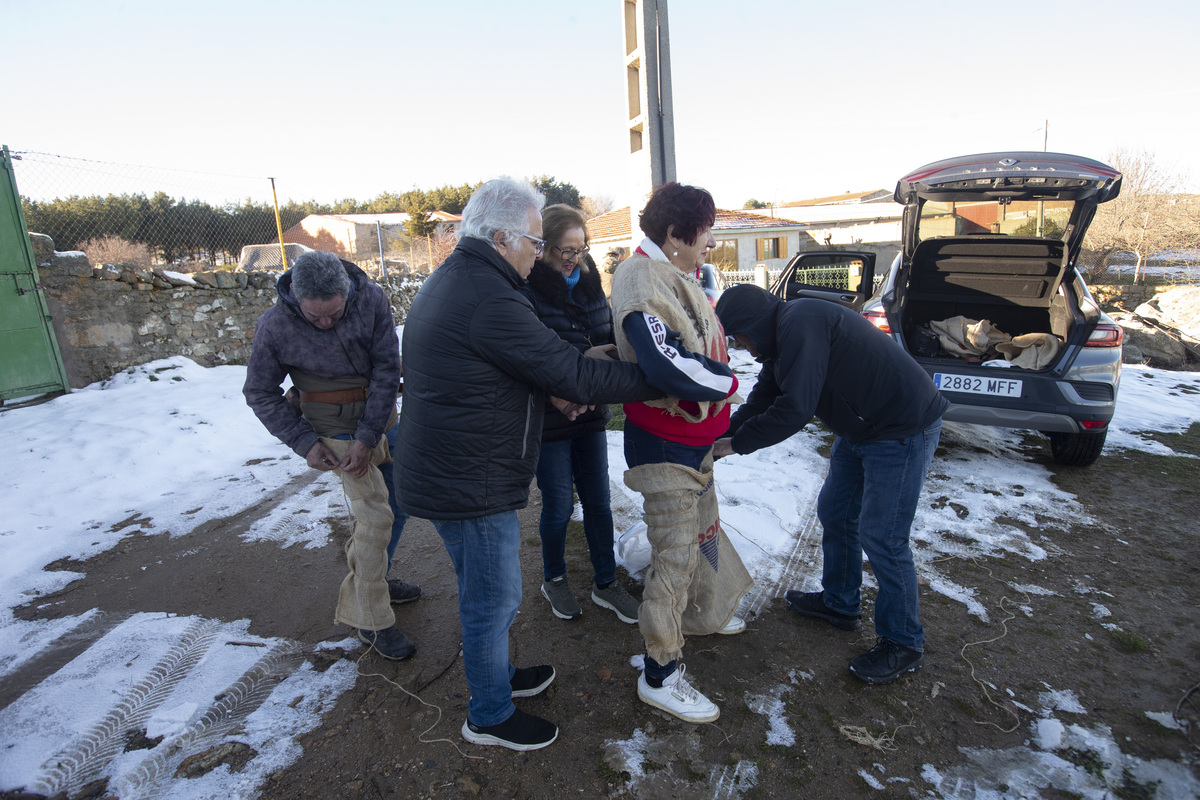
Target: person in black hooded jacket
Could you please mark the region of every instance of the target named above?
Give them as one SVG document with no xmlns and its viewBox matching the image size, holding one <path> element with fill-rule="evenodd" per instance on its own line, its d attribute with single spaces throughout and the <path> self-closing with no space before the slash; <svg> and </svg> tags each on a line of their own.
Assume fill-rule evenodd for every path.
<svg viewBox="0 0 1200 800">
<path fill-rule="evenodd" d="M 799 614 L 825 620 L 844 631 L 859 627 L 863 551 L 870 560 L 879 587 L 875 608 L 876 647 L 850 661 L 850 672 L 870 683 L 885 683 L 923 666 L 924 633 L 919 619 L 916 575 L 909 540 L 918 498 L 940 436 L 941 417 L 948 405 L 923 369 L 897 343 L 851 309 L 821 299 L 799 299 L 787 302 L 756 286 L 739 284 L 724 292 L 715 309 L 726 333 L 764 365 L 746 402 L 732 415 L 728 432 L 714 444 L 715 455 L 747 454 L 783 441 L 816 417 L 837 435 L 831 451 L 829 471 L 818 499 L 818 515 L 824 530 L 822 592 L 787 591 L 787 603 Z"/>
<path fill-rule="evenodd" d="M 464 665 L 471 696 L 462 736 L 473 743 L 530 751 L 553 743 L 559 730 L 553 723 L 515 708 L 511 698 L 537 695 L 553 681 L 556 671 L 549 664 L 517 669 L 509 662 L 508 634 L 521 600 L 520 527 L 515 511 L 526 506 L 541 442 L 544 405 L 548 396 L 571 417 L 589 406 L 660 396 L 634 364 L 587 357 L 541 323 L 521 289 L 544 245 L 540 212 L 545 198 L 528 184 L 502 177 L 479 186 L 464 209 L 456 250 L 422 285 L 406 318 L 402 343 L 405 388 L 400 419 L 399 493 L 402 510 L 434 522 L 457 573 Z"/>
<path fill-rule="evenodd" d="M 594 574 L 591 598 L 596 605 L 613 611 L 623 623 L 637 624 L 639 601 L 630 596 L 616 577 L 606 426 L 612 415 L 605 404 L 584 412 L 572 420 L 547 403 L 544 416 L 542 444 L 535 473 L 543 502 L 540 523 L 544 576 L 540 592 L 549 601 L 553 615 L 566 620 L 578 618 L 583 612 L 566 578 L 565 544 L 577 490 L 583 513 L 583 526 Z M 590 259 L 586 223 L 581 211 L 564 204 L 555 204 L 542 211 L 543 235 L 547 243 L 541 257 L 535 263 L 524 289 L 541 321 L 581 352 L 615 353 L 612 315 L 595 263 Z"/>
</svg>

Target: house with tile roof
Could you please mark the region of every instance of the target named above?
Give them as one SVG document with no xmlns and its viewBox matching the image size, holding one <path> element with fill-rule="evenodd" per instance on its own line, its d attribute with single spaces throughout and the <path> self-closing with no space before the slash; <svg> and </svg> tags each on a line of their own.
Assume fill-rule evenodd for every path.
<svg viewBox="0 0 1200 800">
<path fill-rule="evenodd" d="M 765 265 L 770 269 L 780 269 L 799 249 L 808 249 L 816 244 L 803 231 L 803 225 L 790 219 L 774 218 L 751 212 L 718 209 L 712 232 L 718 246 L 709 255 L 710 262 L 724 269 L 751 270 L 757 265 Z M 591 249 L 598 262 L 608 251 L 616 249 L 623 250 L 622 256 L 627 256 L 644 237 L 639 230 L 635 238 L 631 229 L 630 208 L 625 207 L 589 220 L 588 227 Z"/>
<path fill-rule="evenodd" d="M 325 215 L 311 214 L 284 232 L 284 241 L 298 243 L 317 250 L 334 253 L 342 257 L 351 259 L 368 256 L 379 257 L 381 236 L 386 250 L 390 239 L 402 234 L 410 215 L 403 212 L 373 214 L 347 214 Z M 439 221 L 435 235 L 456 232 L 461 216 L 435 210 L 430 215 Z"/>
<path fill-rule="evenodd" d="M 892 192 L 887 190 L 875 190 L 791 202 L 757 211 L 762 214 L 789 219 L 801 224 L 803 230 L 816 247 L 828 247 L 875 252 L 879 258 L 878 263 L 886 267 L 900 251 L 903 206 L 894 202 Z"/>
<path fill-rule="evenodd" d="M 890 202 L 893 198 L 893 191 L 885 189 L 862 192 L 846 193 L 838 195 L 794 201 L 779 204 L 783 207 L 801 207 L 835 205 L 850 205 L 867 203 Z"/>
</svg>

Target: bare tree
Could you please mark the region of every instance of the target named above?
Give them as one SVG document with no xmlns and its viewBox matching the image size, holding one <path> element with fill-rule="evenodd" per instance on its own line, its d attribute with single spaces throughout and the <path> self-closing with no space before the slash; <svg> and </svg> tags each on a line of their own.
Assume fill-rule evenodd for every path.
<svg viewBox="0 0 1200 800">
<path fill-rule="evenodd" d="M 77 249 L 85 252 L 90 263 L 94 265 L 107 264 L 129 264 L 145 268 L 152 265 L 153 259 L 147 245 L 140 242 L 134 242 L 114 236 L 107 236 L 96 239 L 91 239 L 78 243 Z"/>
<path fill-rule="evenodd" d="M 1183 183 L 1183 176 L 1160 164 L 1151 152 L 1120 149 L 1110 156 L 1110 163 L 1123 174 L 1121 193 L 1116 199 L 1099 207 L 1086 236 L 1086 247 L 1095 254 L 1095 271 L 1103 272 L 1112 256 L 1122 252 L 1135 256 L 1134 278 L 1136 284 L 1145 282 L 1147 263 L 1152 256 L 1161 252 L 1186 248 L 1191 235 L 1186 222 L 1187 204 L 1181 204 L 1177 192 Z"/>
<path fill-rule="evenodd" d="M 605 195 L 597 195 L 595 196 L 585 196 L 581 197 L 581 209 L 586 219 L 592 219 L 613 210 L 613 199 Z"/>
<path fill-rule="evenodd" d="M 431 272 L 443 263 L 453 252 L 458 242 L 458 235 L 451 230 L 442 233 L 436 234 L 431 238 L 431 261 L 429 265 L 429 271 Z"/>
</svg>

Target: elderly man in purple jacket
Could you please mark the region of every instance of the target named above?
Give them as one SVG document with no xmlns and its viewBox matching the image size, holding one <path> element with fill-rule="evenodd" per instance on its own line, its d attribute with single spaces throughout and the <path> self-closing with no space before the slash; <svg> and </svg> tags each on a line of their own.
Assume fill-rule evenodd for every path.
<svg viewBox="0 0 1200 800">
<path fill-rule="evenodd" d="M 397 629 L 391 605 L 418 599 L 420 588 L 385 576 L 406 517 L 396 507 L 391 476 L 391 451 L 396 445 L 396 399 L 402 374 L 398 342 L 387 297 L 359 268 L 328 253 L 311 252 L 301 255 L 277 283 L 279 301 L 259 318 L 243 391 L 249 406 L 267 429 L 317 470 L 334 471 L 339 475 L 354 518 L 353 534 L 345 547 L 349 572 L 340 589 L 335 621 L 356 627 L 360 639 L 386 658 L 400 661 L 413 655 L 416 647 Z M 284 376 L 290 377 L 296 392 L 282 393 Z M 298 405 L 288 399 L 298 395 Z"/>
</svg>

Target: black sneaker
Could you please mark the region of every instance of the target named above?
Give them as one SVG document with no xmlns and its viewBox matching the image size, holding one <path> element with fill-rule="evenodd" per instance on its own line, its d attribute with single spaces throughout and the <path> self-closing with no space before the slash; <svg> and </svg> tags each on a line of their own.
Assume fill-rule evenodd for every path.
<svg viewBox="0 0 1200 800">
<path fill-rule="evenodd" d="M 849 661 L 849 669 L 857 677 L 871 684 L 882 684 L 890 682 L 903 674 L 920 670 L 923 666 L 923 653 L 880 637 L 870 651 Z"/>
<path fill-rule="evenodd" d="M 421 597 L 421 589 L 418 585 L 410 584 L 398 579 L 387 579 L 390 602 L 393 605 L 399 605 L 413 602 Z"/>
<path fill-rule="evenodd" d="M 804 616 L 825 620 L 835 627 L 842 630 L 851 631 L 858 629 L 860 625 L 861 614 L 850 615 L 837 612 L 828 607 L 824 601 L 822 591 L 804 593 L 793 590 L 785 592 L 786 601 L 793 611 Z"/>
<path fill-rule="evenodd" d="M 415 652 L 415 646 L 396 626 L 377 631 L 358 629 L 358 637 L 361 641 L 370 646 L 380 655 L 389 660 L 401 661 L 411 657 Z"/>
<path fill-rule="evenodd" d="M 510 685 L 512 689 L 512 697 L 531 697 L 539 694 L 543 691 L 552 683 L 556 676 L 554 668 L 549 665 L 541 665 L 532 667 L 516 669 L 513 676 L 510 680 Z"/>
<path fill-rule="evenodd" d="M 557 740 L 558 728 L 552 722 L 516 709 L 508 719 L 497 725 L 484 727 L 475 725 L 468 720 L 462 726 L 461 733 L 464 739 L 472 743 L 482 745 L 499 745 L 513 750 L 524 751 L 539 749 L 547 746 Z"/>
</svg>

